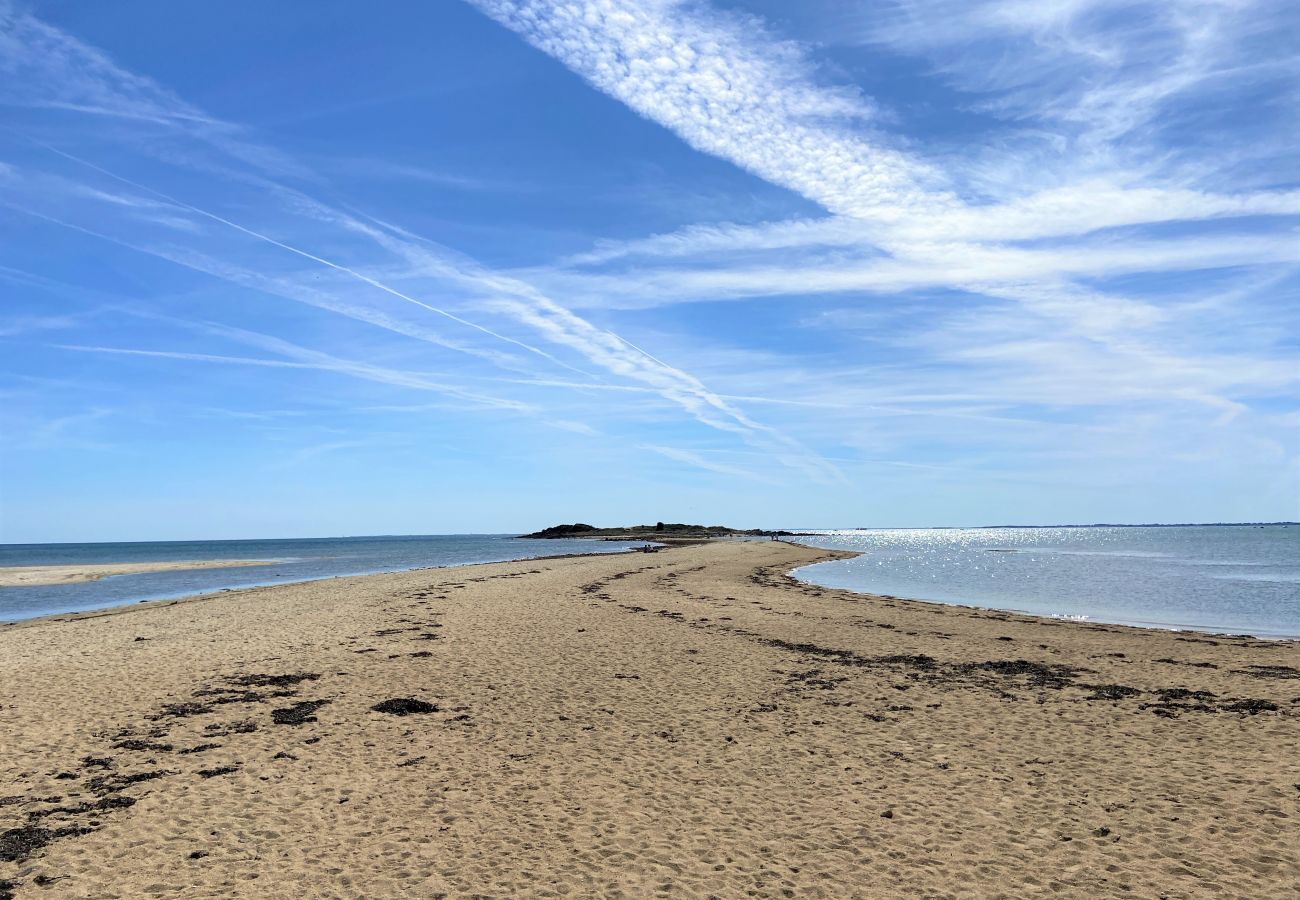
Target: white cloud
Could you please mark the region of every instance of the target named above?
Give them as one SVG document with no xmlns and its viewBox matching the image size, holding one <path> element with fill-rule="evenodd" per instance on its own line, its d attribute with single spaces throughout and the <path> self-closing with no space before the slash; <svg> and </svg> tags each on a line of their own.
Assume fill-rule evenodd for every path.
<svg viewBox="0 0 1300 900">
<path fill-rule="evenodd" d="M 82 316 L 66 315 L 34 316 L 27 315 L 12 317 L 5 320 L 0 320 L 0 338 L 10 338 L 47 330 L 66 329 L 75 327 L 83 323 L 86 317 Z"/>
<path fill-rule="evenodd" d="M 1070 0 L 1059 2 L 1015 0 L 894 0 L 873 16 L 861 17 L 856 28 L 838 32 L 837 40 L 859 40 L 898 51 L 929 57 L 957 88 L 986 95 L 984 108 L 1006 116 L 1053 121 L 1088 129 L 1082 138 L 1093 143 L 1112 141 L 1150 125 L 1170 101 L 1193 90 L 1245 75 L 1258 79 L 1264 66 L 1287 67 L 1283 44 L 1268 41 L 1270 31 L 1285 32 L 1288 20 L 1294 23 L 1294 7 L 1269 0 Z"/>
<path fill-rule="evenodd" d="M 293 175 L 305 175 L 301 167 L 280 153 L 246 140 L 238 127 L 211 117 L 150 79 L 119 67 L 108 55 L 15 6 L 10 0 L 0 0 L 0 106 L 36 108 L 95 116 L 152 129 L 149 138 L 174 133 L 202 140 L 233 158 L 262 170 Z M 150 149 L 163 156 L 176 151 L 156 145 Z"/>
<path fill-rule="evenodd" d="M 1022 286 L 1029 283 L 1060 288 L 1062 279 L 1117 276 L 1136 273 L 1181 272 L 1240 266 L 1290 266 L 1299 262 L 1296 237 L 1290 233 L 1162 240 L 1105 240 L 1036 249 L 954 242 L 912 243 L 891 255 L 847 256 L 805 254 L 798 259 L 781 262 L 733 262 L 730 266 L 708 265 L 633 268 L 613 273 L 579 273 L 546 269 L 531 270 L 521 274 L 569 298 L 575 305 L 616 309 L 637 309 L 668 303 L 723 300 L 778 295 L 807 295 L 861 292 L 896 293 L 920 288 L 947 287 L 978 291 L 995 296 L 1023 296 Z M 1093 301 L 1112 306 L 1123 305 L 1122 298 L 1075 290 L 1071 292 L 1079 307 Z"/>
<path fill-rule="evenodd" d="M 829 217 L 749 226 L 705 224 L 629 242 L 607 242 L 552 265 L 500 272 L 396 227 L 309 197 L 278 175 L 312 173 L 68 36 L 0 5 L 1 102 L 113 118 L 134 141 L 161 133 L 200 144 L 205 155 L 168 150 L 170 163 L 220 184 L 259 191 L 260 205 L 219 196 L 192 205 L 94 166 L 84 183 L 69 179 L 47 199 L 21 195 L 23 209 L 236 285 L 339 314 L 465 356 L 514 374 L 501 384 L 556 388 L 571 397 L 637 398 L 657 414 L 668 407 L 809 478 L 837 482 L 839 470 L 805 445 L 854 448 L 875 461 L 919 436 L 951 457 L 1014 445 L 1044 454 L 1081 434 L 1115 442 L 1120 422 L 1152 435 L 1162 422 L 1186 435 L 1232 424 L 1235 436 L 1278 428 L 1254 406 L 1295 386 L 1297 372 L 1267 336 L 1230 345 L 1199 317 L 1232 313 L 1271 288 L 1206 292 L 1193 300 L 1145 295 L 1135 276 L 1123 290 L 1098 284 L 1122 276 L 1213 275 L 1226 268 L 1279 279 L 1296 261 L 1296 238 L 1279 219 L 1300 213 L 1300 193 L 1205 176 L 1225 168 L 1134 149 L 1158 111 L 1198 86 L 1233 79 L 1231 47 L 1249 37 L 1236 3 L 1142 4 L 1151 25 L 1125 37 L 1102 20 L 1134 4 L 1094 0 L 1052 4 L 899 3 L 899 15 L 862 33 L 878 46 L 957 61 L 940 73 L 1018 131 L 1004 142 L 924 155 L 883 130 L 899 123 L 856 89 L 828 86 L 808 50 L 776 38 L 760 21 L 669 0 L 477 0 L 477 5 L 598 88 L 688 143 L 824 206 Z M 910 292 L 891 309 L 927 292 L 948 292 L 945 308 L 915 322 L 845 327 L 850 315 L 822 318 L 871 365 L 813 353 L 727 355 L 733 335 L 722 334 L 689 351 L 671 329 L 635 342 L 610 330 L 607 311 L 697 300 L 799 295 L 793 321 L 874 305 L 885 295 Z M 357 362 L 272 338 L 243 336 L 277 360 L 97 346 L 84 349 L 189 361 L 315 369 L 531 414 L 537 407 L 420 372 Z M 1029 48 L 1020 68 L 989 68 L 988 53 L 957 54 L 973 36 Z M 666 459 L 740 477 L 754 474 L 657 441 L 643 445 Z M 119 215 L 175 215 L 168 232 L 117 233 L 104 207 Z M 442 173 L 388 166 L 371 172 L 478 190 Z M 601 434 L 590 423 L 545 412 L 546 424 L 590 437 Z M 758 401 L 783 425 L 778 429 L 744 411 Z M 1252 326 L 1263 336 L 1279 320 L 1266 309 Z M 1204 442 L 1216 448 L 1264 446 L 1236 438 Z M 13 168 L 0 164 L 1 188 L 15 192 Z M 1047 152 L 1034 128 L 1063 138 Z M 1077 410 L 1082 424 L 1058 421 L 1059 410 Z M 625 412 L 617 399 L 602 414 Z"/>
<path fill-rule="evenodd" d="M 773 183 L 793 189 L 839 214 L 891 220 L 910 208 L 946 206 L 952 199 L 934 184 L 938 176 L 926 164 L 882 143 L 871 141 L 852 127 L 872 117 L 871 106 L 853 93 L 816 83 L 813 67 L 795 46 L 771 40 L 758 22 L 706 12 L 671 0 L 625 3 L 612 0 L 521 0 L 471 0 L 475 5 L 640 114 L 673 130 L 692 146 L 731 161 Z"/>
<path fill-rule="evenodd" d="M 679 463 L 684 463 L 700 469 L 722 475 L 773 484 L 771 480 L 752 470 L 713 461 L 693 451 L 677 448 L 658 445 L 642 445 L 641 449 L 653 452 Z"/>
<path fill-rule="evenodd" d="M 517 274 L 577 305 L 624 310 L 668 303 L 779 295 L 878 294 L 942 288 L 996 299 L 998 315 L 980 320 L 997 331 L 963 332 L 962 345 L 930 344 L 951 365 L 1030 369 L 1049 390 L 1019 394 L 1028 402 L 1121 403 L 1135 398 L 1214 407 L 1227 417 L 1241 413 L 1241 402 L 1222 396 L 1294 383 L 1295 373 L 1272 358 L 1229 358 L 1197 345 L 1167 305 L 1099 290 L 1096 280 L 1226 269 L 1286 271 L 1298 262 L 1295 232 L 1276 219 L 1300 214 L 1300 193 L 1290 190 L 1212 190 L 1191 182 L 1200 169 L 1183 161 L 1161 173 L 1158 156 L 1114 143 L 1141 130 L 1167 100 L 1230 73 L 1239 44 L 1254 38 L 1250 4 L 1221 1 L 1162 4 L 1082 0 L 1058 4 L 994 3 L 900 2 L 891 16 L 864 24 L 864 39 L 906 52 L 949 54 L 960 88 L 989 94 L 987 108 L 1013 121 L 1070 123 L 1058 153 L 1030 156 L 1050 163 L 1027 179 L 1014 164 L 992 178 L 979 149 L 930 161 L 891 149 L 864 106 L 858 115 L 806 116 L 792 99 L 822 92 L 804 55 L 750 23 L 682 2 L 622 3 L 611 0 L 480 0 L 479 7 L 607 93 L 674 132 L 695 148 L 722 157 L 825 206 L 831 217 L 747 226 L 705 225 L 625 243 L 600 243 L 592 251 Z M 1027 42 L 1029 57 L 992 66 L 983 48 L 966 58 L 950 51 L 990 36 Z M 1106 233 L 1141 226 L 1200 223 L 1238 219 L 1211 232 Z M 663 46 L 708 47 L 708 51 L 660 64 Z M 732 86 L 761 70 L 763 87 L 737 100 Z M 1234 365 L 1240 380 L 1211 377 L 1223 365 Z M 1020 335 L 1047 327 L 1053 335 L 1037 341 Z M 1079 391 L 1059 390 L 1072 381 L 1088 386 Z M 1085 70 L 1102 77 L 1072 81 Z M 1015 157 L 1016 143 L 998 146 Z"/>
</svg>

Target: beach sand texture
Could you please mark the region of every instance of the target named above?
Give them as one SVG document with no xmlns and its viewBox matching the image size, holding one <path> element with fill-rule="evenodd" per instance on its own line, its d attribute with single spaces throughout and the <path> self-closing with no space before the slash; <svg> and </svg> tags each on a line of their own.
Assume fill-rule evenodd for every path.
<svg viewBox="0 0 1300 900">
<path fill-rule="evenodd" d="M 720 543 L 641 554 L 525 561 L 248 589 L 209 598 L 20 624 L 0 629 L 0 874 L 17 897 L 457 897 L 566 896 L 799 897 L 1297 897 L 1300 888 L 1300 653 L 1294 645 L 1056 621 L 853 594 L 798 584 L 783 573 L 830 554 L 783 543 Z"/>
<path fill-rule="evenodd" d="M 0 587 L 17 587 L 62 584 L 92 581 L 111 576 L 166 571 L 256 566 L 272 564 L 266 560 L 199 560 L 195 561 L 136 562 L 132 563 L 47 565 L 33 566 L 12 566 L 0 567 Z"/>
</svg>

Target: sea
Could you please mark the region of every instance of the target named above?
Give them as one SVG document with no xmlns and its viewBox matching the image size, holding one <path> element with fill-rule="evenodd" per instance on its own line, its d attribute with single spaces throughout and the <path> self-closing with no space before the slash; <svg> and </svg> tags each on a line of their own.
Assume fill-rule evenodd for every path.
<svg viewBox="0 0 1300 900">
<path fill-rule="evenodd" d="M 812 546 L 857 551 L 860 557 L 799 568 L 795 577 L 814 584 L 864 592 L 1077 620 L 1281 638 L 1300 638 L 1300 525 L 1211 526 L 879 529 L 823 530 L 793 539 Z M 576 553 L 620 553 L 638 544 L 576 539 L 553 541 L 471 534 L 264 540 L 0 545 L 0 566 L 84 564 L 182 560 L 249 559 L 268 560 L 260 566 L 120 575 L 76 584 L 0 588 L 0 622 L 256 586 L 420 568 L 503 561 Z"/>
<path fill-rule="evenodd" d="M 388 536 L 299 539 L 112 543 L 0 544 L 0 566 L 19 566 L 209 560 L 267 560 L 267 565 L 110 576 L 96 581 L 44 586 L 0 587 L 0 623 L 47 615 L 86 611 L 148 600 L 166 599 L 247 587 L 423 568 L 506 561 L 567 554 L 623 552 L 641 544 L 577 539 L 553 540 L 525 539 L 507 535 L 457 535 Z"/>
<path fill-rule="evenodd" d="M 811 546 L 856 551 L 860 557 L 802 567 L 794 573 L 800 580 L 828 587 L 1075 620 L 1292 639 L 1300 638 L 1300 524 L 1125 527 L 1098 526 L 827 530 L 793 539 Z"/>
</svg>

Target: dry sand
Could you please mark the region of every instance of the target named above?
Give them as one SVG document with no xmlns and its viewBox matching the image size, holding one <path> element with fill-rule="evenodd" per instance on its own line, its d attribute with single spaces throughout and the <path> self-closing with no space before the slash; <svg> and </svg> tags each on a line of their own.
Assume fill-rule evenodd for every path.
<svg viewBox="0 0 1300 900">
<path fill-rule="evenodd" d="M 801 586 L 783 573 L 829 554 L 782 543 L 721 543 L 642 554 L 542 560 L 372 576 L 238 591 L 211 598 L 27 623 L 0 629 L 0 873 L 18 897 L 486 897 L 534 896 L 835 897 L 1296 897 L 1300 892 L 1300 650 L 1289 644 L 1059 622 Z"/>
<path fill-rule="evenodd" d="M 82 564 L 0 567 L 0 587 L 16 587 L 61 584 L 92 581 L 111 576 L 164 571 L 256 566 L 272 564 L 267 560 L 201 560 L 195 561 L 142 562 L 103 564 Z"/>
</svg>

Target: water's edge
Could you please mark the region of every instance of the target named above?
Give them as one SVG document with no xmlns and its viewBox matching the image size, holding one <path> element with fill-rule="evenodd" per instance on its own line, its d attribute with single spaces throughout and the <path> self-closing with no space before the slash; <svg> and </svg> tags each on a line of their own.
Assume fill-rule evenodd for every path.
<svg viewBox="0 0 1300 900">
<path fill-rule="evenodd" d="M 1300 635 L 1288 632 L 1260 633 L 1243 631 L 1234 633 L 1218 628 L 1194 624 L 1158 622 L 1118 617 L 1099 617 L 1089 614 L 1049 614 L 1008 606 L 984 605 L 876 592 L 865 588 L 856 588 L 820 581 L 811 576 L 810 571 L 835 566 L 866 554 L 857 551 L 839 550 L 845 554 L 852 554 L 839 559 L 820 561 L 802 565 L 788 571 L 787 575 L 801 582 L 830 590 L 837 590 L 868 597 L 880 597 L 961 609 L 1004 612 L 1055 623 L 1078 624 L 1109 624 L 1145 630 L 1187 632 L 1224 637 L 1251 637 L 1259 640 L 1289 642 L 1300 641 Z M 791 543 L 817 550 L 824 550 L 829 548 L 788 539 Z"/>
<path fill-rule="evenodd" d="M 0 628 L 31 626 L 45 622 L 70 621 L 114 615 L 161 606 L 215 599 L 224 594 L 255 590 L 267 587 L 277 587 L 340 579 L 359 578 L 402 574 L 411 572 L 466 568 L 541 560 L 612 556 L 621 556 L 636 550 L 631 547 L 615 551 L 563 553 L 514 557 L 508 559 L 464 562 L 358 572 L 249 583 L 209 590 L 201 590 L 164 596 L 156 596 L 103 606 L 49 613 L 0 622 Z"/>
<path fill-rule="evenodd" d="M 102 615 L 113 615 L 132 610 L 212 598 L 228 593 L 346 578 L 356 578 L 430 570 L 461 568 L 535 560 L 622 555 L 634 551 L 636 547 L 628 546 L 612 550 L 522 555 L 500 559 L 478 560 L 387 568 L 377 568 L 308 576 L 252 581 L 242 581 L 222 586 L 140 596 L 118 602 L 92 603 L 74 608 L 46 611 L 34 615 L 5 617 L 0 623 L 0 627 L 27 625 L 44 621 L 65 621 Z M 103 577 L 92 583 L 135 577 L 133 573 Z M 30 590 L 25 587 L 8 587 L 5 591 Z"/>
</svg>

